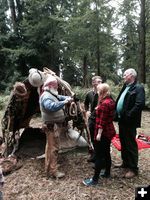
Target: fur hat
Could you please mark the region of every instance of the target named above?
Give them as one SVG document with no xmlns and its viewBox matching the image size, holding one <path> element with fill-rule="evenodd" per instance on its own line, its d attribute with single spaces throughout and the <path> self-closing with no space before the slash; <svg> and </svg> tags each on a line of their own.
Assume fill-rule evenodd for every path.
<svg viewBox="0 0 150 200">
<path fill-rule="evenodd" d="M 32 86 L 37 87 L 41 87 L 39 86 L 43 85 L 44 81 L 45 81 L 46 77 L 45 73 L 37 69 L 33 68 L 32 67 L 29 71 L 29 77 L 28 75 L 29 82 Z"/>
</svg>

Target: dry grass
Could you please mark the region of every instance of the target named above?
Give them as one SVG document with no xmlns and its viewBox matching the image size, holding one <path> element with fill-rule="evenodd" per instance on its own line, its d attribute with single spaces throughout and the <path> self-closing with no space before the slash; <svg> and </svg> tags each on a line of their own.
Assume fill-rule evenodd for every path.
<svg viewBox="0 0 150 200">
<path fill-rule="evenodd" d="M 46 179 L 44 168 L 44 160 L 26 159 L 23 160 L 24 166 L 11 174 L 10 174 L 5 177 L 5 183 L 3 191 L 4 196 L 4 200 L 102 200 L 124 200 L 131 199 L 131 200 L 135 198 L 135 187 L 148 185 L 150 182 L 150 156 L 149 158 L 150 149 L 144 149 L 139 152 L 139 165 L 140 171 L 139 176 L 129 180 L 122 178 L 122 172 L 114 168 L 113 164 L 121 162 L 120 157 L 120 152 L 113 147 L 112 146 L 112 179 L 100 179 L 98 186 L 94 187 L 87 187 L 82 184 L 82 179 L 93 176 L 93 171 L 92 164 L 87 163 L 88 154 L 86 150 L 75 150 L 68 153 L 60 154 L 60 158 L 59 160 L 61 169 L 66 173 L 65 179 L 60 180 Z M 142 127 L 138 132 L 142 132 L 150 136 L 150 125 L 149 121 L 150 117 L 150 112 L 144 112 L 143 116 Z"/>
</svg>

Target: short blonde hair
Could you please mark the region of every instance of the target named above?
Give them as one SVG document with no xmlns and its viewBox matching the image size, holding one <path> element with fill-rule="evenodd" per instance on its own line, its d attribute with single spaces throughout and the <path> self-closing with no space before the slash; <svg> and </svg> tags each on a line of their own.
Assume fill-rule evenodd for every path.
<svg viewBox="0 0 150 200">
<path fill-rule="evenodd" d="M 104 99 L 106 96 L 110 96 L 110 87 L 107 83 L 103 83 L 97 86 L 97 88 L 98 95 L 99 95 L 101 99 Z"/>
</svg>

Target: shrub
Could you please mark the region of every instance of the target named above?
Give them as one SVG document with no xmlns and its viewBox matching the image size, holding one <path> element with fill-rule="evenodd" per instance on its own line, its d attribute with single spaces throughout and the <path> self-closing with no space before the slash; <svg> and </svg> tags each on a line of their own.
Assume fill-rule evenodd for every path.
<svg viewBox="0 0 150 200">
<path fill-rule="evenodd" d="M 7 95 L 2 95 L 1 93 L 0 98 L 0 110 L 3 110 L 7 104 L 9 100 L 9 95 L 5 96 Z"/>
<path fill-rule="evenodd" d="M 79 97 L 80 101 L 84 101 L 85 99 L 85 97 L 88 91 L 89 91 L 93 88 L 84 88 L 80 86 L 76 86 L 78 87 L 73 87 L 73 91 L 76 95 L 78 99 Z"/>
<path fill-rule="evenodd" d="M 83 102 L 85 99 L 85 97 L 88 91 L 89 91 L 93 88 L 84 88 L 77 86 L 79 87 L 75 87 L 74 86 L 73 91 L 79 99 Z M 116 99 L 117 98 L 120 91 L 122 87 L 122 83 L 117 85 L 115 85 L 112 81 L 108 80 L 106 81 L 110 86 L 111 90 L 111 94 L 115 101 Z M 150 109 L 150 86 L 147 85 L 149 84 L 145 84 L 144 86 L 145 90 L 145 99 L 146 97 L 145 103 L 145 107 L 146 109 Z"/>
</svg>

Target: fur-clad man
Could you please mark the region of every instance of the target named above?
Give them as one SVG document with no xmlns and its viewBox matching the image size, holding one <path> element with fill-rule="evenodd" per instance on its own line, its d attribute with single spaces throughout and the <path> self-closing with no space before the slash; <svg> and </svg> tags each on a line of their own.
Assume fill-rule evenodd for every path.
<svg viewBox="0 0 150 200">
<path fill-rule="evenodd" d="M 59 137 L 61 133 L 64 129 L 63 128 L 65 124 L 65 117 L 63 107 L 64 109 L 64 105 L 71 101 L 71 97 L 67 96 L 58 95 L 58 84 L 57 79 L 53 76 L 49 76 L 49 77 L 45 82 L 42 88 L 42 93 L 39 100 L 41 113 L 43 122 L 43 128 L 46 134 L 47 140 L 46 139 L 45 158 L 45 167 L 48 178 L 50 175 L 55 178 L 61 178 L 65 176 L 65 174 L 59 171 L 58 170 L 57 160 L 58 156 L 59 144 Z"/>
</svg>

